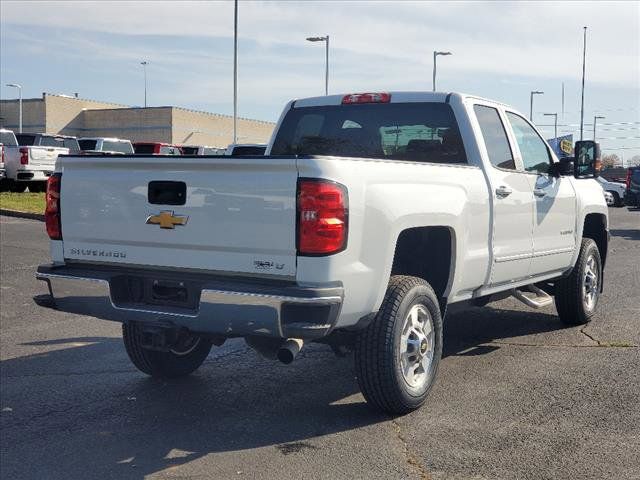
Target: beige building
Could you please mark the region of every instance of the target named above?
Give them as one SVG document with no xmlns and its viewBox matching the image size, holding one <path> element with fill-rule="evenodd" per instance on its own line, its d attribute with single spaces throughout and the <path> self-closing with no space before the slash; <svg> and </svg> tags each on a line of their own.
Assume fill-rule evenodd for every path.
<svg viewBox="0 0 640 480">
<path fill-rule="evenodd" d="M 23 100 L 23 132 L 38 132 L 55 133 L 80 137 L 116 137 L 138 141 L 201 145 L 224 147 L 233 141 L 233 117 L 169 106 L 141 108 L 131 108 L 125 105 L 101 102 L 62 95 L 43 93 L 42 98 Z M 271 122 L 238 118 L 238 143 L 267 143 L 275 125 Z M 18 131 L 19 119 L 19 100 L 0 100 L 0 127 Z"/>
</svg>

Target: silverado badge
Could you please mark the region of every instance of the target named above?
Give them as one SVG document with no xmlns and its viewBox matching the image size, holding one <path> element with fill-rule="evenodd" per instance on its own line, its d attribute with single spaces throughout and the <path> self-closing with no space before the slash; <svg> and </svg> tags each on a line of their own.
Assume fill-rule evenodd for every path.
<svg viewBox="0 0 640 480">
<path fill-rule="evenodd" d="M 186 225 L 189 217 L 188 216 L 174 215 L 174 211 L 162 211 L 157 215 L 152 215 L 147 218 L 146 224 L 160 225 L 161 228 L 166 229 L 174 229 L 176 225 Z"/>
</svg>

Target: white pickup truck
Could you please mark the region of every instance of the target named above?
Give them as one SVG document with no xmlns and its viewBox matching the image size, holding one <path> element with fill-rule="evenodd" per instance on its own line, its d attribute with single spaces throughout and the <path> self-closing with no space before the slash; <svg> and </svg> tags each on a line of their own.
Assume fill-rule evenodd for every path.
<svg viewBox="0 0 640 480">
<path fill-rule="evenodd" d="M 13 147 L 17 146 L 17 140 L 15 135 L 13 131 L 5 129 L 0 129 L 0 191 L 4 191 L 8 184 L 8 180 L 6 179 L 5 158 L 5 147 Z"/>
<path fill-rule="evenodd" d="M 75 137 L 54 134 L 36 133 L 20 133 L 16 135 L 18 145 L 5 148 L 5 168 L 10 190 L 16 192 L 24 192 L 28 186 L 30 191 L 45 191 L 47 178 L 53 173 L 56 161 L 59 155 L 79 152 L 78 142 Z"/>
<path fill-rule="evenodd" d="M 200 366 L 212 347 L 231 337 L 244 337 L 249 345 L 266 356 L 290 363 L 306 341 L 325 342 L 340 354 L 354 349 L 358 380 L 366 400 L 385 412 L 405 413 L 422 405 L 434 381 L 442 350 L 443 320 L 447 309 L 483 304 L 509 294 L 536 309 L 555 302 L 562 323 L 585 324 L 595 313 L 601 289 L 608 242 L 608 214 L 601 187 L 596 183 L 598 148 L 594 142 L 577 142 L 575 162 L 559 162 L 539 132 L 520 113 L 501 103 L 458 93 L 391 92 L 324 96 L 293 101 L 286 106 L 263 157 L 186 157 L 178 164 L 172 156 L 62 157 L 48 185 L 46 222 L 53 263 L 38 267 L 37 278 L 46 282 L 56 309 L 123 322 L 124 345 L 134 365 L 148 375 L 171 377 L 189 374 Z"/>
</svg>

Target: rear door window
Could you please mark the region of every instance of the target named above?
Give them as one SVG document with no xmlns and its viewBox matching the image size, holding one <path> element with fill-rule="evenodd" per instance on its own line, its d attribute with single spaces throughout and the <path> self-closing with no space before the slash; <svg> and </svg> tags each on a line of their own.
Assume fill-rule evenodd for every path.
<svg viewBox="0 0 640 480">
<path fill-rule="evenodd" d="M 417 103 L 364 104 L 294 108 L 287 113 L 277 135 L 271 153 L 275 155 L 327 155 L 343 157 L 360 157 L 410 161 L 445 163 L 468 163 L 456 120 L 450 105 L 443 103 Z"/>
<path fill-rule="evenodd" d="M 515 170 L 516 167 L 505 129 L 497 109 L 488 106 L 480 105 L 474 105 L 474 111 L 480 127 L 489 159 L 493 166 L 504 169 Z"/>
<path fill-rule="evenodd" d="M 17 145 L 16 138 L 12 132 L 8 131 L 6 132 L 0 132 L 0 143 L 6 146 L 15 146 Z"/>
</svg>

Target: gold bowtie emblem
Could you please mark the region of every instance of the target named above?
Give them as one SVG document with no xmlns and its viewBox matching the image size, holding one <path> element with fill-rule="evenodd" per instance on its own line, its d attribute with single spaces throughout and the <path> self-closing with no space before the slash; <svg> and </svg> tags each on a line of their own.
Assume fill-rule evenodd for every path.
<svg viewBox="0 0 640 480">
<path fill-rule="evenodd" d="M 174 229 L 176 225 L 186 225 L 189 217 L 187 216 L 174 215 L 174 211 L 162 211 L 157 215 L 152 215 L 147 218 L 146 224 L 160 225 L 161 228 L 166 229 Z"/>
</svg>

